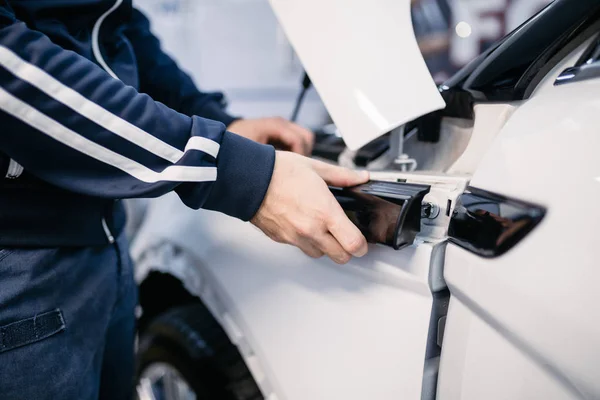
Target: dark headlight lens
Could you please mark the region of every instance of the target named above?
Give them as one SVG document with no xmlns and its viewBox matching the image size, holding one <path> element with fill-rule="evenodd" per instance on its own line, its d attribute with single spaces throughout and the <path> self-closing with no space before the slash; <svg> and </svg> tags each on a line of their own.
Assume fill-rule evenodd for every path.
<svg viewBox="0 0 600 400">
<path fill-rule="evenodd" d="M 545 208 L 474 188 L 470 188 L 460 196 L 453 213 L 449 228 L 450 241 L 472 252 L 484 257 L 498 257 L 509 250 L 532 230 L 542 219 L 545 214 Z"/>
</svg>

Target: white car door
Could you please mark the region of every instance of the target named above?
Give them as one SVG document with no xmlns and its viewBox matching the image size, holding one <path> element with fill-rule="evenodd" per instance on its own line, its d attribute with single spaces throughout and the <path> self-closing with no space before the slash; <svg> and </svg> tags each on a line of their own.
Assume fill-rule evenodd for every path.
<svg viewBox="0 0 600 400">
<path fill-rule="evenodd" d="M 455 244 L 448 244 L 444 275 L 452 295 L 447 320 L 441 362 L 438 395 L 439 400 L 472 399 L 600 399 L 598 364 L 600 356 L 599 292 L 597 286 L 600 275 L 598 223 L 600 219 L 600 136 L 597 131 L 600 124 L 600 69 L 598 41 L 595 35 L 552 71 L 536 89 L 531 98 L 516 111 L 492 144 L 473 177 L 470 186 L 478 189 L 463 197 L 454 214 L 458 222 L 451 230 Z"/>
</svg>

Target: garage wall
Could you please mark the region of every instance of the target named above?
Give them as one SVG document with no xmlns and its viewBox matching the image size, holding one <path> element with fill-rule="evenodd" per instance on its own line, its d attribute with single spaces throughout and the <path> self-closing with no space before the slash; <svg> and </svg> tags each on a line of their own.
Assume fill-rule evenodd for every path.
<svg viewBox="0 0 600 400">
<path fill-rule="evenodd" d="M 289 118 L 299 89 L 303 71 L 301 66 L 278 24 L 267 0 L 135 0 L 134 4 L 151 18 L 154 33 L 161 38 L 165 50 L 177 60 L 182 67 L 192 75 L 198 85 L 204 90 L 223 90 L 228 97 L 231 111 L 236 114 L 251 117 L 278 115 Z M 301 116 L 301 122 L 310 126 L 317 126 L 324 122 L 326 113 L 314 89 L 307 97 Z"/>
</svg>

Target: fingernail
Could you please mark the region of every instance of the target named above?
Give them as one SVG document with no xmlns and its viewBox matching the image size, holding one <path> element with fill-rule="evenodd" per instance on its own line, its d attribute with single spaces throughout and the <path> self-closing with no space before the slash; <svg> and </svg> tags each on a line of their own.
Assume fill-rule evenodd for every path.
<svg viewBox="0 0 600 400">
<path fill-rule="evenodd" d="M 367 181 L 370 179 L 370 175 L 368 171 L 364 170 L 360 172 L 361 176 L 361 178 Z"/>
<path fill-rule="evenodd" d="M 358 258 L 362 257 L 367 254 L 368 250 L 368 244 L 365 242 L 363 246 L 356 252 L 353 255 L 353 256 Z"/>
</svg>

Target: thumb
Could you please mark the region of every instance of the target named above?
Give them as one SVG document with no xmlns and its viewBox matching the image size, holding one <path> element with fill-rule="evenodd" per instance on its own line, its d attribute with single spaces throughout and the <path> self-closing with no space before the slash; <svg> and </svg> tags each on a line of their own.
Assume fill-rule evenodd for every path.
<svg viewBox="0 0 600 400">
<path fill-rule="evenodd" d="M 369 175 L 368 171 L 357 171 L 337 166 L 334 166 L 320 161 L 312 160 L 313 168 L 317 173 L 327 184 L 335 186 L 344 187 L 353 186 L 368 182 L 369 180 Z"/>
</svg>

